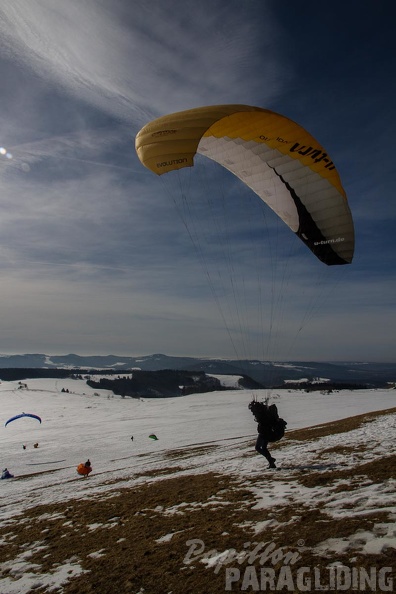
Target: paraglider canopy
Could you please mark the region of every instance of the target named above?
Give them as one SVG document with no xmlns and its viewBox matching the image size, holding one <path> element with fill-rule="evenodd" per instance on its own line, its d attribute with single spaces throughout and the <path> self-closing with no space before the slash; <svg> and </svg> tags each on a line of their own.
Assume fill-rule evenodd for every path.
<svg viewBox="0 0 396 594">
<path fill-rule="evenodd" d="M 154 440 L 158 440 L 157 436 L 155 434 L 151 434 L 150 433 L 149 438 Z"/>
<path fill-rule="evenodd" d="M 5 427 L 10 423 L 20 418 L 27 417 L 29 417 L 37 420 L 41 423 L 42 421 L 40 417 L 34 414 L 28 413 L 22 413 L 20 414 L 15 416 L 11 418 L 5 423 Z"/>
<path fill-rule="evenodd" d="M 200 154 L 211 159 L 230 171 L 255 192 L 305 244 L 319 260 L 328 265 L 348 264 L 352 261 L 354 250 L 354 231 L 352 219 L 345 192 L 334 164 L 324 148 L 303 127 L 286 117 L 266 109 L 243 105 L 219 105 L 197 108 L 160 117 L 144 126 L 136 136 L 136 151 L 143 165 L 158 175 L 193 166 L 195 155 Z"/>
</svg>

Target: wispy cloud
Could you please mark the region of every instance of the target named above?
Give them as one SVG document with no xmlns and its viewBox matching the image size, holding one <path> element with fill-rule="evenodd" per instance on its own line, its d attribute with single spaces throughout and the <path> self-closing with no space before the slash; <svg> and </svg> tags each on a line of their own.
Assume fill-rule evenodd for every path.
<svg viewBox="0 0 396 594">
<path fill-rule="evenodd" d="M 107 2 L 69 0 L 68 4 L 31 0 L 18 0 L 2 7 L 3 18 L 0 30 L 3 45 L 13 58 L 25 64 L 41 76 L 60 85 L 70 92 L 115 116 L 128 121 L 135 119 L 141 122 L 156 114 L 195 106 L 217 98 L 215 102 L 230 102 L 251 99 L 261 85 L 261 78 L 267 81 L 266 99 L 276 94 L 279 81 L 277 74 L 278 59 L 276 45 L 271 44 L 276 36 L 276 28 L 270 12 L 266 10 L 266 19 L 260 23 L 242 18 L 245 10 L 240 3 L 215 1 L 198 3 L 187 0 L 181 10 L 158 1 L 150 2 L 150 6 L 141 1 L 125 2 L 118 0 Z M 260 79 L 245 79 L 252 64 L 260 67 Z M 265 60 L 258 56 L 257 46 L 263 38 L 267 49 Z"/>
</svg>

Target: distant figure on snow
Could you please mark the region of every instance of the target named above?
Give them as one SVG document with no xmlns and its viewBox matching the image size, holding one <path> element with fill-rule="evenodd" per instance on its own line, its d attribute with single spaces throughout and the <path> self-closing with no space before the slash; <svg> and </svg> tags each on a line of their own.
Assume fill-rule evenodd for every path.
<svg viewBox="0 0 396 594">
<path fill-rule="evenodd" d="M 38 442 L 36 442 L 33 447 L 34 447 L 36 450 L 39 446 Z"/>
<path fill-rule="evenodd" d="M 92 473 L 92 468 L 90 460 L 88 459 L 85 463 L 81 463 L 78 465 L 77 470 L 78 474 L 87 478 L 90 473 L 91 471 Z"/>
<path fill-rule="evenodd" d="M 258 400 L 254 400 L 249 404 L 249 408 L 253 414 L 258 425 L 258 435 L 255 447 L 256 451 L 265 457 L 269 463 L 269 468 L 276 468 L 275 462 L 276 460 L 271 455 L 267 447 L 269 442 L 275 442 L 281 439 L 284 435 L 287 423 L 279 417 L 276 405 L 275 404 L 269 405 L 266 403 L 256 401 Z"/>
<path fill-rule="evenodd" d="M 134 438 L 133 437 L 132 435 L 131 438 L 132 442 Z"/>
<path fill-rule="evenodd" d="M 13 475 L 9 472 L 7 468 L 5 468 L 2 472 L 1 479 L 5 479 L 12 478 L 15 476 Z"/>
<path fill-rule="evenodd" d="M 25 451 L 26 449 L 26 445 L 24 445 L 22 446 Z"/>
</svg>

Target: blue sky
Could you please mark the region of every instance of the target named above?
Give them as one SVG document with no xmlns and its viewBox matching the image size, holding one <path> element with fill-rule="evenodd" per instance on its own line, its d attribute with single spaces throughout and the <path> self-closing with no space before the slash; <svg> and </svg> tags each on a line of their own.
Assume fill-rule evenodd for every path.
<svg viewBox="0 0 396 594">
<path fill-rule="evenodd" d="M 394 111 L 396 56 L 394 1 L 335 1 L 328 5 L 257 0 L 210 0 L 174 2 L 134 0 L 15 0 L 0 7 L 0 181 L 1 185 L 0 212 L 0 353 L 26 352 L 139 355 L 160 352 L 172 355 L 227 357 L 244 356 L 275 359 L 396 361 L 395 283 L 396 255 L 395 240 L 396 202 L 393 185 L 396 172 L 393 150 L 396 129 Z M 272 109 L 302 124 L 326 149 L 339 170 L 355 222 L 356 248 L 353 264 L 341 267 L 320 267 L 302 245 L 268 213 L 259 213 L 254 199 L 236 179 L 203 163 L 186 174 L 193 206 L 187 215 L 180 216 L 181 196 L 172 179 L 158 178 L 141 166 L 134 149 L 135 134 L 151 119 L 180 110 L 223 103 L 240 103 Z M 198 196 L 213 193 L 227 201 L 227 228 Z"/>
</svg>

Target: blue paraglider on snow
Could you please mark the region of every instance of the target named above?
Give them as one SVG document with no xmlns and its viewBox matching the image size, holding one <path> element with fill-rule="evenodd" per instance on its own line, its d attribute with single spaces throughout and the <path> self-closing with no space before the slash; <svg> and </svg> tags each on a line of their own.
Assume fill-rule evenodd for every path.
<svg viewBox="0 0 396 594">
<path fill-rule="evenodd" d="M 11 418 L 5 423 L 5 427 L 11 422 L 20 418 L 26 417 L 30 417 L 36 419 L 41 423 L 42 422 L 40 417 L 34 414 L 28 413 L 22 413 L 20 414 L 15 416 Z"/>
</svg>

